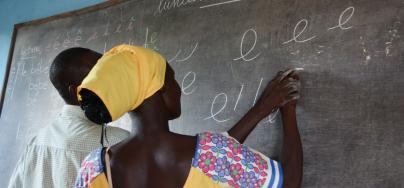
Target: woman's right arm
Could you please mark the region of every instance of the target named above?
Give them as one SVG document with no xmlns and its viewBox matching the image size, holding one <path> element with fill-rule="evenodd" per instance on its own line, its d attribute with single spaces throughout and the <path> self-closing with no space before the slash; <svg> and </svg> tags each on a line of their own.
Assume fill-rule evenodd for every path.
<svg viewBox="0 0 404 188">
<path fill-rule="evenodd" d="M 296 100 L 294 100 L 281 107 L 281 111 L 283 124 L 283 144 L 281 156 L 281 163 L 283 170 L 284 179 L 283 188 L 295 188 L 300 187 L 302 179 L 303 171 L 303 155 L 302 146 L 296 120 Z"/>
<path fill-rule="evenodd" d="M 241 143 L 243 143 L 247 137 L 262 119 L 269 115 L 269 114 L 289 101 L 297 99 L 299 97 L 298 90 L 300 83 L 297 75 L 294 71 L 294 69 L 287 69 L 289 70 L 282 71 L 272 80 L 268 83 L 256 104 L 228 131 L 229 135 L 236 139 Z"/>
</svg>

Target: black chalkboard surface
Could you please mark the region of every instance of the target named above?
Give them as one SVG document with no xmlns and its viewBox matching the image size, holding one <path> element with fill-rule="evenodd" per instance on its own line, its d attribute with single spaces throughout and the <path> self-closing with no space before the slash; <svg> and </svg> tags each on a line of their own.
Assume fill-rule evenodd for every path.
<svg viewBox="0 0 404 188">
<path fill-rule="evenodd" d="M 146 0 L 120 2 L 110 2 L 91 8 L 31 23 L 23 24 L 15 30 L 15 35 L 3 97 L 0 130 L 1 156 L 0 161 L 1 187 L 5 187 L 15 164 L 27 141 L 42 127 L 48 125 L 61 109 L 62 101 L 48 80 L 48 71 L 50 63 L 59 52 L 69 47 L 80 46 L 103 52 L 118 44 L 124 43 L 139 45 L 155 49 L 165 56 L 176 72 L 176 77 L 182 89 L 182 116 L 170 124 L 172 131 L 190 135 L 204 131 L 224 131 L 230 128 L 255 102 L 266 83 L 280 70 L 291 67 L 305 68 L 300 75 L 302 82 L 302 97 L 298 105 L 298 122 L 304 149 L 304 170 L 303 187 L 404 187 L 404 69 L 404 34 L 403 30 L 404 4 L 398 0 L 342 0 L 338 1 L 320 0 Z M 270 156 L 278 156 L 281 143 L 281 124 L 278 112 L 261 122 L 247 140 L 247 144 Z M 128 120 L 124 118 L 119 125 L 128 124 Z"/>
</svg>

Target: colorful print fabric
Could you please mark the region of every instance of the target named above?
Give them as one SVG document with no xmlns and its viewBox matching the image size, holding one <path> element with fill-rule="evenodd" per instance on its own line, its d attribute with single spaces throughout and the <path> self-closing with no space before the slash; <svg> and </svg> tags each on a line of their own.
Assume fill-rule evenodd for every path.
<svg viewBox="0 0 404 188">
<path fill-rule="evenodd" d="M 191 166 L 198 169 L 202 173 L 211 178 L 211 180 L 225 187 L 241 188 L 282 187 L 282 169 L 279 163 L 266 157 L 266 156 L 248 147 L 241 144 L 233 138 L 224 134 L 206 132 L 198 135 L 198 142 L 194 158 Z"/>
<path fill-rule="evenodd" d="M 89 187 L 96 177 L 104 173 L 104 167 L 101 156 L 102 154 L 102 148 L 99 148 L 90 153 L 82 162 L 80 170 L 79 170 L 75 185 L 76 188 L 84 188 Z"/>
</svg>

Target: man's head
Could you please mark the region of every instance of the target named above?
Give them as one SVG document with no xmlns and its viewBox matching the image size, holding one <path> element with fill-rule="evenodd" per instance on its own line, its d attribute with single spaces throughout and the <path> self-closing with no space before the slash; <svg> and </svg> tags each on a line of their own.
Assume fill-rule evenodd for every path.
<svg viewBox="0 0 404 188">
<path fill-rule="evenodd" d="M 76 88 L 80 85 L 82 81 L 92 68 L 97 62 L 98 59 L 103 55 L 89 49 L 84 48 L 74 47 L 63 51 L 56 56 L 51 65 L 49 73 L 49 77 L 53 85 L 67 104 L 75 105 L 79 105 L 77 98 L 76 92 Z"/>
</svg>

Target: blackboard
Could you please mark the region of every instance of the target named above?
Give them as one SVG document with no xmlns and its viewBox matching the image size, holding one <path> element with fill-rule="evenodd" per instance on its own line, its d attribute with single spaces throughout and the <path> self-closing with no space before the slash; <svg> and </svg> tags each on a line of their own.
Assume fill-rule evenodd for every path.
<svg viewBox="0 0 404 188">
<path fill-rule="evenodd" d="M 191 135 L 203 131 L 226 131 L 251 107 L 267 82 L 280 70 L 290 67 L 304 68 L 300 75 L 302 82 L 302 97 L 298 105 L 298 122 L 304 150 L 304 170 L 303 187 L 404 187 L 404 59 L 402 53 L 404 49 L 403 33 L 404 5 L 400 0 L 343 0 L 337 1 L 321 0 L 138 0 L 108 2 L 94 7 L 34 22 L 22 24 L 16 27 L 3 96 L 0 131 L 1 155 L 0 161 L 1 187 L 5 186 L 18 157 L 27 141 L 40 128 L 49 124 L 62 107 L 62 101 L 48 80 L 48 71 L 51 60 L 61 51 L 72 46 L 82 46 L 102 52 L 120 43 L 141 45 L 155 49 L 165 56 L 176 72 L 176 77 L 182 89 L 182 117 L 170 123 L 172 131 Z M 275 113 L 260 123 L 248 139 L 246 144 L 270 156 L 279 155 L 282 134 L 279 113 Z M 129 124 L 129 119 L 123 118 L 119 124 Z"/>
</svg>

